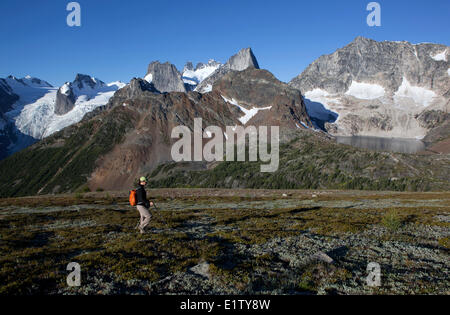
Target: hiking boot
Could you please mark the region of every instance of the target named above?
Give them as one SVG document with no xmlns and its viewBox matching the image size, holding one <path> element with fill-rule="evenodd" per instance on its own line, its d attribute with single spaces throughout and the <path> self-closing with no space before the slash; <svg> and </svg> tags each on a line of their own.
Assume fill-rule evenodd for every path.
<svg viewBox="0 0 450 315">
<path fill-rule="evenodd" d="M 145 230 L 143 228 L 139 227 L 140 234 L 144 234 L 145 232 Z"/>
</svg>

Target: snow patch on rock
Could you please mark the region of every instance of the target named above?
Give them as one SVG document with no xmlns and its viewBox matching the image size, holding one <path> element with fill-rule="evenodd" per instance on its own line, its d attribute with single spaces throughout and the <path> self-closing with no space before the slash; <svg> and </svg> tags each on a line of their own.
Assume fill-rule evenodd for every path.
<svg viewBox="0 0 450 315">
<path fill-rule="evenodd" d="M 379 98 L 384 96 L 385 94 L 385 89 L 381 86 L 376 84 L 364 83 L 353 81 L 347 92 L 344 94 L 348 95 L 353 96 L 359 99 L 367 100 L 371 100 Z"/>
<path fill-rule="evenodd" d="M 69 95 L 70 89 L 70 83 L 65 83 L 60 89 L 61 94 L 68 95 Z"/>
<path fill-rule="evenodd" d="M 306 92 L 304 96 L 308 99 L 314 102 L 318 102 L 328 107 L 329 105 L 329 101 L 328 97 L 332 96 L 327 91 L 320 89 L 314 89 L 314 90 Z"/>
<path fill-rule="evenodd" d="M 144 80 L 148 82 L 148 83 L 152 83 L 153 79 L 153 75 L 151 73 L 147 74 L 144 78 Z"/>
<path fill-rule="evenodd" d="M 218 69 L 221 65 L 221 64 L 214 61 L 215 60 L 210 60 L 208 64 L 204 66 L 194 70 L 185 70 L 182 75 L 184 83 L 195 85 L 200 83 L 205 79 L 208 77 Z"/>
<path fill-rule="evenodd" d="M 213 85 L 209 84 L 202 90 L 202 93 L 208 93 L 212 91 L 212 86 Z"/>
<path fill-rule="evenodd" d="M 417 104 L 426 107 L 428 107 L 436 96 L 436 93 L 432 91 L 425 88 L 416 86 L 412 86 L 406 78 L 403 78 L 402 84 L 394 95 L 394 99 L 397 104 L 403 98 L 408 98 L 413 100 Z"/>
<path fill-rule="evenodd" d="M 300 121 L 300 123 L 304 128 L 309 129 L 310 129 L 304 122 Z M 298 129 L 303 129 L 301 126 L 296 123 L 295 124 Z"/>
<path fill-rule="evenodd" d="M 244 125 L 246 125 L 253 117 L 257 115 L 259 111 L 265 110 L 269 110 L 273 107 L 272 106 L 263 108 L 260 108 L 254 107 L 250 109 L 247 109 L 239 104 L 234 98 L 230 100 L 223 96 L 222 97 L 226 102 L 236 106 L 245 114 L 243 117 L 239 118 L 239 121 Z"/>
<path fill-rule="evenodd" d="M 444 50 L 444 51 L 435 55 L 432 55 L 431 58 L 437 61 L 447 61 L 447 50 Z"/>
</svg>

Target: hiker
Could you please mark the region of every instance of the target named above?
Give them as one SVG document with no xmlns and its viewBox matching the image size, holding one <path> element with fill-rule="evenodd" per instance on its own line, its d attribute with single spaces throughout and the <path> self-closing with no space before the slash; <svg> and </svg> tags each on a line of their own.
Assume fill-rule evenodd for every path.
<svg viewBox="0 0 450 315">
<path fill-rule="evenodd" d="M 140 180 L 139 188 L 137 188 L 136 193 L 137 210 L 139 211 L 140 215 L 140 220 L 139 229 L 141 234 L 145 233 L 145 229 L 149 224 L 152 216 L 151 215 L 149 209 L 152 206 L 154 206 L 153 202 L 150 202 L 147 198 L 145 187 L 147 183 L 147 181 L 146 177 L 141 177 Z"/>
</svg>

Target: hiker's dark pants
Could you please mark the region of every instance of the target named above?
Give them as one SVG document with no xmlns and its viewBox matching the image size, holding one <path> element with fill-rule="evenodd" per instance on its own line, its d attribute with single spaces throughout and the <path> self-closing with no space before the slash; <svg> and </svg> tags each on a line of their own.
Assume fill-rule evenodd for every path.
<svg viewBox="0 0 450 315">
<path fill-rule="evenodd" d="M 140 223 L 139 228 L 143 230 L 147 226 L 149 225 L 151 218 L 152 217 L 149 211 L 149 209 L 141 205 L 138 205 L 137 208 L 140 214 Z"/>
</svg>

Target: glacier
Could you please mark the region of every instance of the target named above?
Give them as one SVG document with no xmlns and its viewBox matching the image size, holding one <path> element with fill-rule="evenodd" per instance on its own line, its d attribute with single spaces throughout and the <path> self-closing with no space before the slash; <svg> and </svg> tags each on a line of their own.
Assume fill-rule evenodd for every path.
<svg viewBox="0 0 450 315">
<path fill-rule="evenodd" d="M 17 140 L 10 143 L 7 149 L 9 153 L 13 153 L 24 148 L 30 144 L 30 137 L 37 140 L 45 138 L 65 128 L 82 120 L 85 114 L 92 111 L 97 107 L 105 105 L 117 90 L 125 86 L 123 82 L 113 82 L 108 84 L 104 84 L 97 79 L 92 78 L 96 83 L 94 87 L 84 86 L 80 87 L 68 82 L 61 86 L 60 88 L 51 86 L 49 83 L 29 76 L 19 79 L 12 76 L 4 79 L 13 93 L 19 96 L 19 100 L 12 105 L 12 109 L 4 114 L 6 120 L 1 120 L 0 124 L 3 128 L 8 123 L 12 124 L 17 130 Z M 74 108 L 69 112 L 61 116 L 55 114 L 55 108 L 56 96 L 59 89 L 62 93 L 67 94 L 72 87 L 77 98 Z"/>
</svg>

